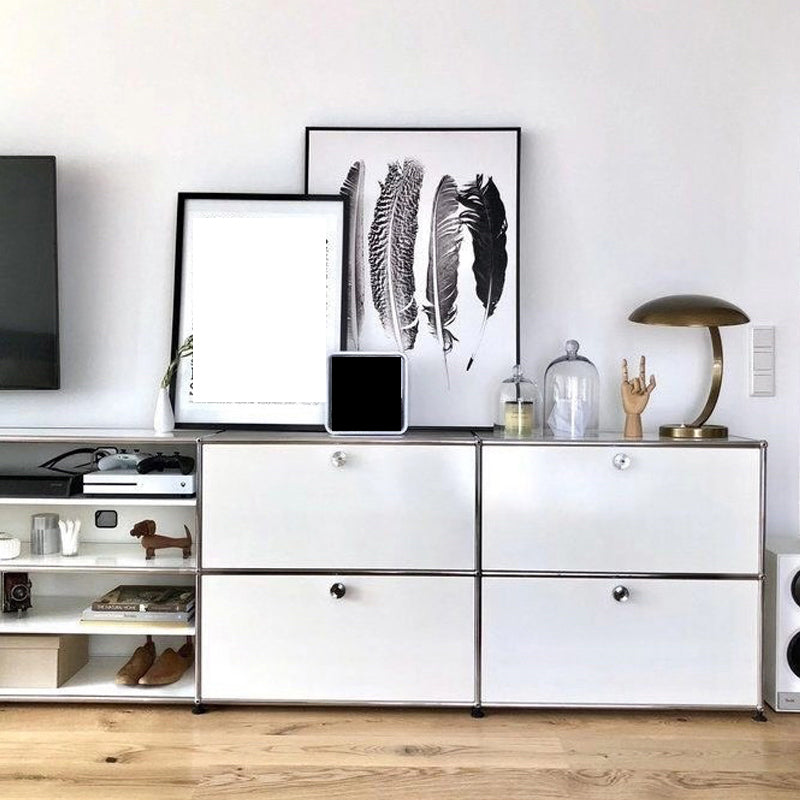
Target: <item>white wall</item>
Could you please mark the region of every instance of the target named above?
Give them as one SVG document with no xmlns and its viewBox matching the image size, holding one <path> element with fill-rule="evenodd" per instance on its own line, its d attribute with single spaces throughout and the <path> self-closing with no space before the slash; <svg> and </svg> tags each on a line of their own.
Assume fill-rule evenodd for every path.
<svg viewBox="0 0 800 800">
<path fill-rule="evenodd" d="M 625 321 L 635 305 L 666 293 L 716 294 L 742 306 L 755 322 L 778 327 L 778 392 L 774 400 L 747 397 L 745 328 L 725 329 L 726 375 L 715 421 L 770 442 L 770 529 L 796 533 L 798 513 L 798 408 L 800 404 L 798 267 L 800 190 L 800 3 L 789 0 L 405 0 L 401 3 L 338 0 L 0 0 L 0 153 L 55 153 L 59 160 L 59 188 L 63 386 L 57 393 L 0 393 L 2 425 L 150 425 L 156 383 L 167 360 L 170 334 L 176 192 L 186 190 L 294 192 L 302 190 L 304 125 L 521 125 L 524 131 L 522 181 L 522 327 L 525 366 L 539 377 L 566 337 L 577 337 L 602 372 L 604 428 L 619 427 L 618 361 L 645 353 L 659 383 L 645 417 L 646 428 L 691 418 L 703 402 L 710 349 L 703 331 L 648 328 Z"/>
</svg>

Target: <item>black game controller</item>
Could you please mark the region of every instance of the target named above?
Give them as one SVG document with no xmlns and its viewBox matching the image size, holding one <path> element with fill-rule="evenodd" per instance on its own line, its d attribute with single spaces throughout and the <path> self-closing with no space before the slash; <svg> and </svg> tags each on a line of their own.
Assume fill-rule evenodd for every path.
<svg viewBox="0 0 800 800">
<path fill-rule="evenodd" d="M 136 466 L 137 473 L 146 474 L 152 472 L 163 472 L 168 469 L 178 469 L 182 475 L 189 475 L 194 469 L 195 463 L 194 459 L 188 456 L 182 456 L 176 452 L 172 455 L 165 455 L 161 453 L 147 457 L 140 461 Z"/>
</svg>

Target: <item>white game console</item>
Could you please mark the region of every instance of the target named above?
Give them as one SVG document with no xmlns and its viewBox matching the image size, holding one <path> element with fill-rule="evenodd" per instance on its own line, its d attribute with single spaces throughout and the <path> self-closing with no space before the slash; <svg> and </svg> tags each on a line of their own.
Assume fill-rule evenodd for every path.
<svg viewBox="0 0 800 800">
<path fill-rule="evenodd" d="M 183 474 L 177 469 L 160 472 L 141 473 L 135 468 L 123 469 L 118 468 L 106 470 L 97 470 L 83 475 L 83 494 L 88 495 L 193 495 L 196 491 L 195 473 Z"/>
</svg>

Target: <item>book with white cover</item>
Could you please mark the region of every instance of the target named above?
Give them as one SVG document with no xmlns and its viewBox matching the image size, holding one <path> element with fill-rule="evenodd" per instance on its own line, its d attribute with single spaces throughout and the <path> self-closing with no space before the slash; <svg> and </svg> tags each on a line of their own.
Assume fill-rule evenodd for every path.
<svg viewBox="0 0 800 800">
<path fill-rule="evenodd" d="M 194 620 L 194 608 L 188 611 L 164 612 L 130 611 L 96 611 L 90 605 L 81 613 L 81 621 L 86 622 L 137 622 L 179 624 L 188 624 Z"/>
</svg>

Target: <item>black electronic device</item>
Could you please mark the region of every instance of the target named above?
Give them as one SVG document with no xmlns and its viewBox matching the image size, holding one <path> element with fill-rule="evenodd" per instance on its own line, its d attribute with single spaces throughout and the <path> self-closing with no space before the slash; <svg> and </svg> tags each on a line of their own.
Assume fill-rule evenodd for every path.
<svg viewBox="0 0 800 800">
<path fill-rule="evenodd" d="M 353 351 L 330 354 L 328 361 L 328 398 L 326 420 L 326 429 L 332 434 L 351 435 L 381 435 L 402 434 L 407 428 L 407 370 L 405 356 L 401 353 L 373 353 Z"/>
<path fill-rule="evenodd" d="M 47 469 L 32 469 L 0 474 L 0 497 L 69 497 L 82 491 L 82 475 L 53 472 Z"/>
<path fill-rule="evenodd" d="M 28 573 L 22 572 L 6 572 L 2 574 L 3 598 L 3 612 L 21 612 L 25 611 L 31 607 L 31 581 L 29 580 Z"/>
<path fill-rule="evenodd" d="M 54 156 L 0 156 L 0 389 L 58 389 L 60 384 L 58 308 L 56 203 L 56 161 Z"/>
<path fill-rule="evenodd" d="M 161 453 L 154 455 L 148 456 L 140 461 L 136 466 L 136 471 L 141 474 L 147 474 L 153 472 L 163 472 L 166 470 L 179 470 L 181 474 L 188 475 L 192 473 L 194 469 L 195 462 L 193 458 L 188 456 L 182 456 L 176 452 L 172 455 L 165 455 Z"/>
</svg>

